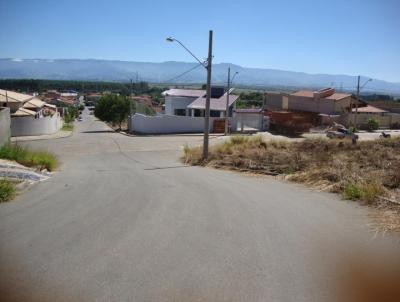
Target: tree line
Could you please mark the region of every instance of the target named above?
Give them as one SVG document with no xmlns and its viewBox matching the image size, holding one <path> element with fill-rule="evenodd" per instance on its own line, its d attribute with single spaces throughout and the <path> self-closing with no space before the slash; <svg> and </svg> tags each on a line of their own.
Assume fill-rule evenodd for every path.
<svg viewBox="0 0 400 302">
<path fill-rule="evenodd" d="M 102 92 L 107 91 L 111 93 L 119 94 L 124 96 L 128 96 L 132 89 L 132 93 L 137 94 L 150 94 L 155 101 L 161 101 L 161 92 L 165 89 L 161 87 L 151 87 L 148 83 L 143 81 L 136 83 L 132 83 L 132 87 L 130 82 L 107 82 L 85 81 L 59 80 L 49 80 L 27 79 L 2 79 L 0 82 L 0 89 L 17 91 L 23 93 L 30 93 L 35 92 L 42 93 L 48 90 L 56 90 L 60 91 L 69 90 L 73 90 L 83 94 L 90 92 Z"/>
</svg>

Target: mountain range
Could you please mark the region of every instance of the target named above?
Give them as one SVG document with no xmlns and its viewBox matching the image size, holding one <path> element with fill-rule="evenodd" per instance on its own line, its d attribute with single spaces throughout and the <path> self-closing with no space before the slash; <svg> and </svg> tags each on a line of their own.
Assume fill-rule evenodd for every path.
<svg viewBox="0 0 400 302">
<path fill-rule="evenodd" d="M 178 62 L 172 61 L 159 63 L 110 60 L 84 59 L 57 59 L 53 60 L 43 59 L 20 59 L 6 58 L 0 60 L 0 79 L 12 78 L 17 79 L 25 78 L 34 79 L 105 81 L 123 81 L 136 80 L 137 76 L 139 80 L 153 83 L 184 84 L 194 84 L 205 83 L 207 70 L 197 63 Z M 343 91 L 354 91 L 357 83 L 357 77 L 348 75 L 318 74 L 310 74 L 302 72 L 287 71 L 274 69 L 249 68 L 229 63 L 213 64 L 212 77 L 213 84 L 225 84 L 227 80 L 227 70 L 230 66 L 232 74 L 236 72 L 240 73 L 235 77 L 234 84 L 238 86 L 255 87 L 266 89 L 272 88 L 285 89 L 310 88 L 314 89 L 331 86 Z M 400 84 L 377 79 L 373 79 L 364 87 L 363 92 L 369 92 L 400 95 Z M 361 83 L 365 82 L 370 77 L 362 76 Z"/>
</svg>

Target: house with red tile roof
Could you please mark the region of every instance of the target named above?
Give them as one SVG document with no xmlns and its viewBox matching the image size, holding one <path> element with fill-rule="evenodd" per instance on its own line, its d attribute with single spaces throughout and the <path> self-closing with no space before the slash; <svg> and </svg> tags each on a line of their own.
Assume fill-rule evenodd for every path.
<svg viewBox="0 0 400 302">
<path fill-rule="evenodd" d="M 23 136 L 49 134 L 57 132 L 62 127 L 62 121 L 58 113 L 55 105 L 49 104 L 34 96 L 6 90 L 0 90 L 0 106 L 10 108 L 11 124 L 11 136 Z"/>
<path fill-rule="evenodd" d="M 348 126 L 356 124 L 362 126 L 367 123 L 368 119 L 373 118 L 377 120 L 382 127 L 388 127 L 400 120 L 400 116 L 372 106 L 348 93 L 337 93 L 334 88 L 325 88 L 317 91 L 301 90 L 290 94 L 284 93 L 267 93 L 265 109 L 272 111 L 286 110 L 298 114 L 308 115 L 309 122 L 315 125 L 329 123 L 334 121 Z"/>
</svg>

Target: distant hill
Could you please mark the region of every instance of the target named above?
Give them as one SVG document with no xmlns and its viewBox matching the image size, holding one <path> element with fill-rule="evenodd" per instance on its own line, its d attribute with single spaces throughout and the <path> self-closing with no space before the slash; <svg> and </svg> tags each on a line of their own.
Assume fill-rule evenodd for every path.
<svg viewBox="0 0 400 302">
<path fill-rule="evenodd" d="M 160 63 L 86 59 L 59 59 L 55 60 L 37 59 L 0 59 L 0 78 L 19 78 L 69 80 L 112 81 L 127 81 L 131 78 L 135 79 L 137 71 L 141 80 L 156 83 L 174 83 L 185 84 L 204 83 L 206 79 L 205 69 L 201 66 L 179 78 L 175 78 L 190 69 L 195 67 L 197 63 L 173 62 L 164 62 Z M 236 85 L 265 88 L 317 88 L 331 86 L 342 87 L 346 90 L 354 91 L 356 84 L 356 77 L 347 75 L 313 74 L 272 69 L 248 68 L 228 63 L 213 64 L 213 84 L 222 84 L 226 82 L 228 65 L 234 72 L 238 70 L 239 74 L 235 79 Z M 400 83 L 394 83 L 376 79 L 372 79 L 363 92 L 379 92 L 400 95 Z M 362 77 L 364 81 L 368 77 Z"/>
</svg>

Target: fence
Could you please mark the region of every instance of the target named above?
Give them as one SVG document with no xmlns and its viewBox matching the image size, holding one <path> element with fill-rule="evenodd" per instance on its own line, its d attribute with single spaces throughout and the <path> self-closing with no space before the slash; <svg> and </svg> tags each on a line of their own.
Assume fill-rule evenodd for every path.
<svg viewBox="0 0 400 302">
<path fill-rule="evenodd" d="M 141 114 L 136 113 L 131 119 L 129 125 L 129 131 L 134 132 L 146 134 L 157 134 L 180 133 L 200 133 L 204 131 L 204 117 L 176 116 L 170 115 L 148 116 Z M 218 119 L 220 118 L 210 118 L 209 127 L 211 133 L 213 129 L 214 120 Z"/>
<path fill-rule="evenodd" d="M 365 126 L 367 123 L 369 119 L 373 119 L 377 121 L 380 127 L 387 128 L 388 128 L 395 124 L 400 124 L 400 114 L 393 113 L 385 114 L 376 114 L 360 113 L 358 114 L 357 115 L 357 125 Z M 354 114 L 345 114 L 340 117 L 339 122 L 347 126 L 350 125 L 355 125 L 356 119 L 356 115 Z"/>
<path fill-rule="evenodd" d="M 31 136 L 51 134 L 55 133 L 61 129 L 63 122 L 61 118 L 56 114 L 51 117 L 49 116 L 41 118 L 35 118 L 30 116 L 28 117 L 15 117 L 11 118 L 11 136 Z"/>
</svg>

